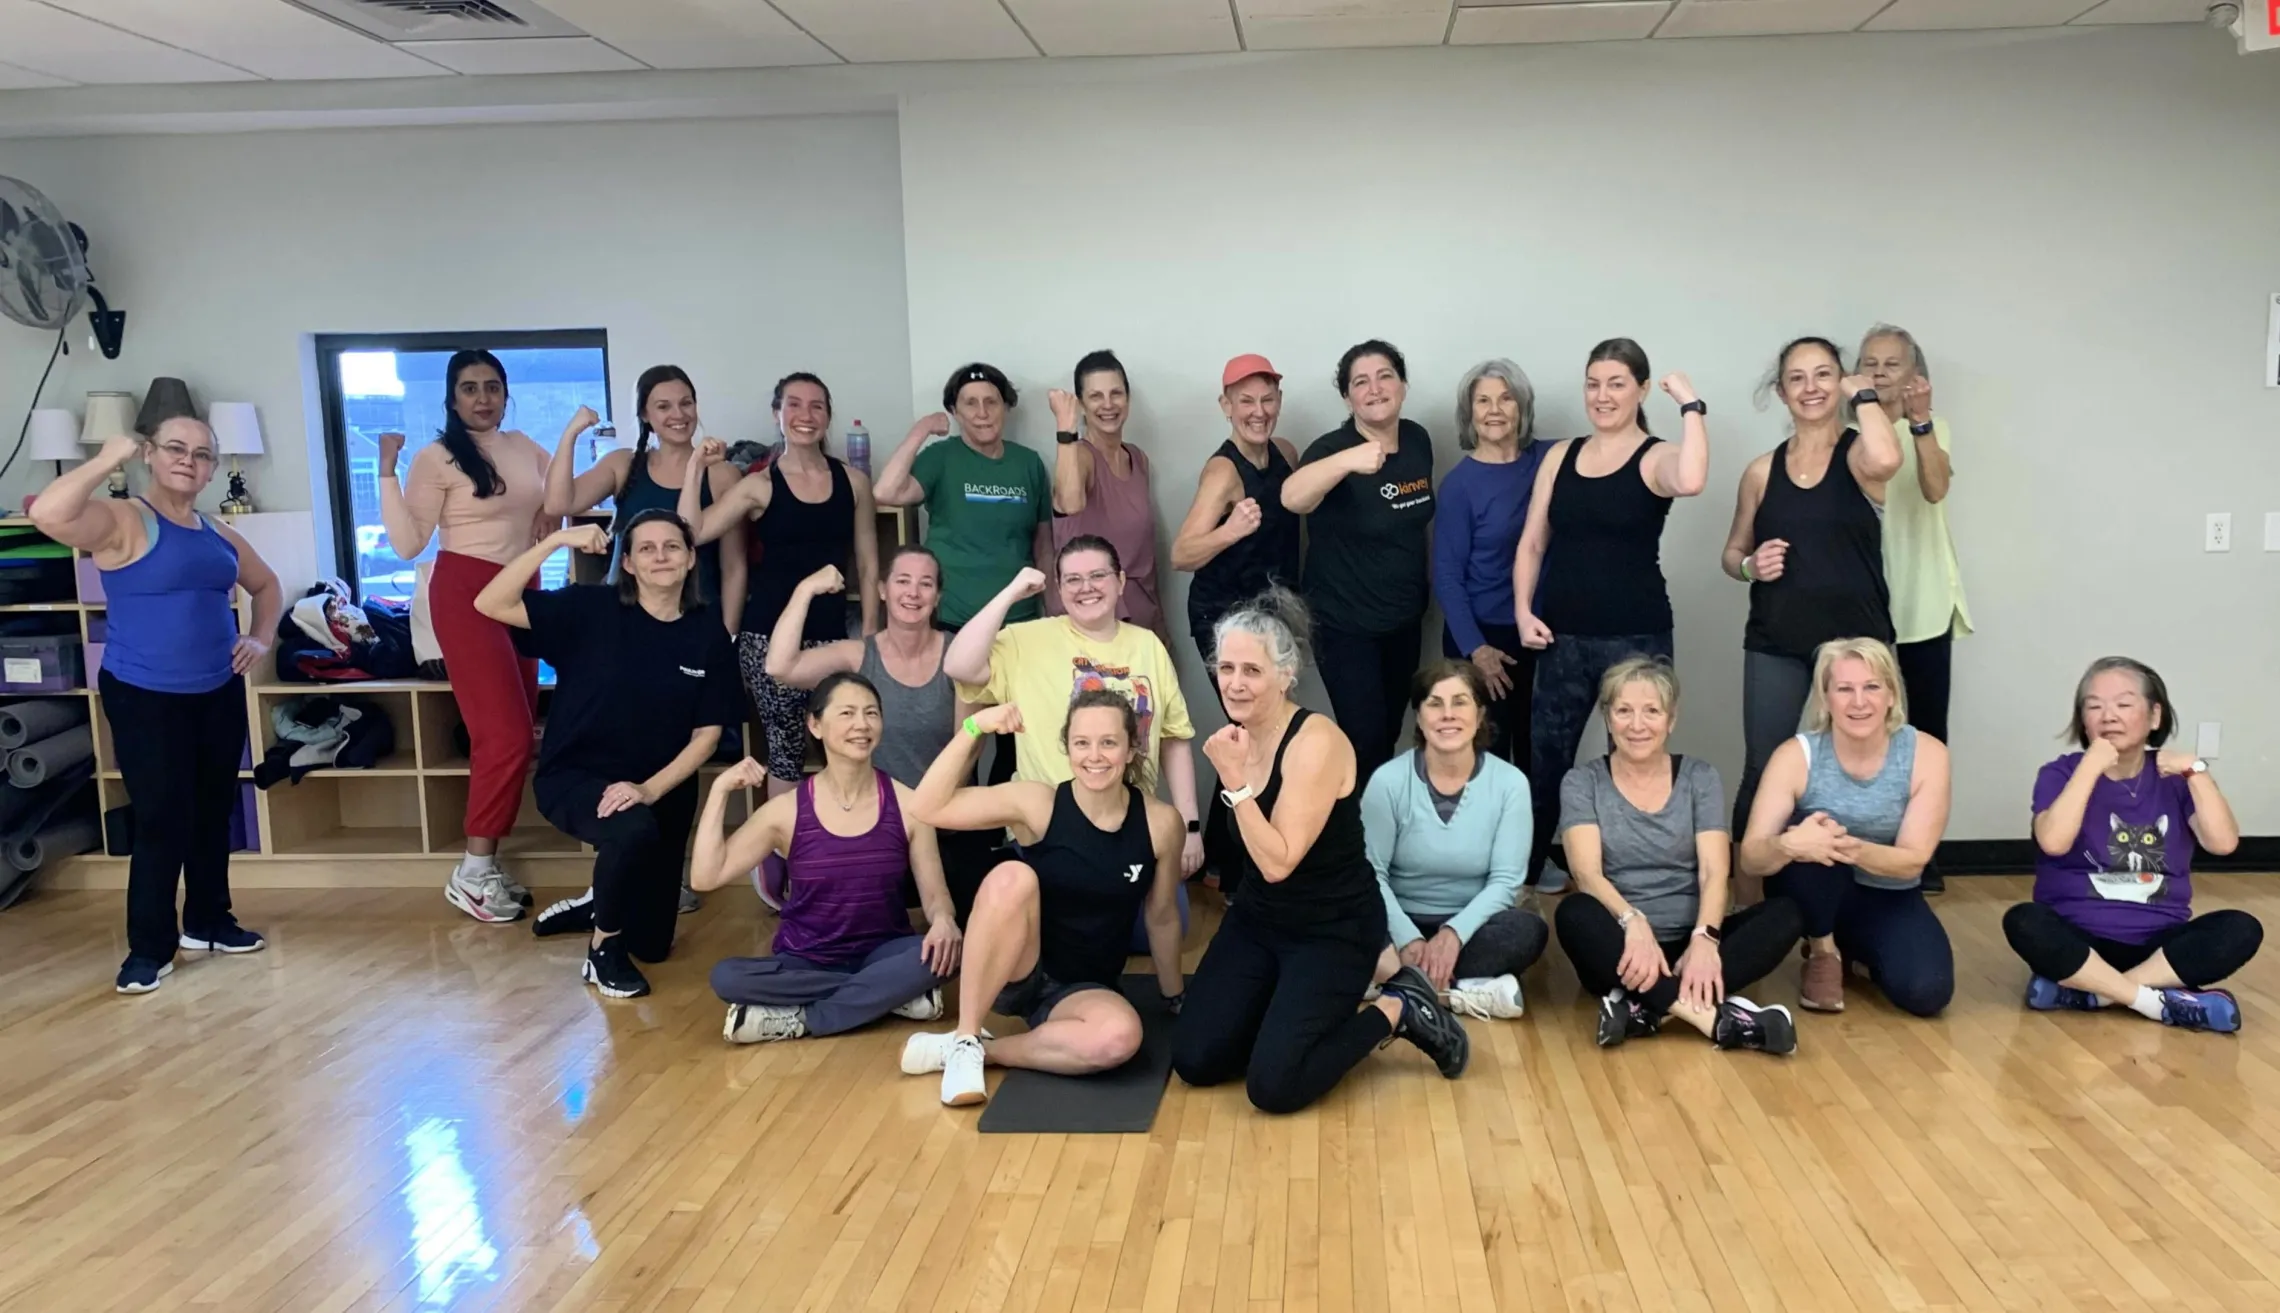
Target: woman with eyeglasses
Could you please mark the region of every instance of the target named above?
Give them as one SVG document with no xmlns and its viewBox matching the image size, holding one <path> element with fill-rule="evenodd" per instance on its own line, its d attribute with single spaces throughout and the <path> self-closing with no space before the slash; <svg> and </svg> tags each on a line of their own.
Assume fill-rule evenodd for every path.
<svg viewBox="0 0 2280 1313">
<path fill-rule="evenodd" d="M 193 503 L 215 476 L 215 435 L 199 420 L 166 420 L 147 443 L 129 436 L 112 439 L 96 457 L 51 483 L 29 508 L 34 524 L 54 541 L 88 553 L 102 573 L 109 629 L 97 686 L 124 782 L 132 798 L 134 845 L 128 873 L 128 954 L 116 978 L 119 993 L 149 993 L 171 972 L 178 947 L 229 955 L 259 951 L 266 941 L 233 919 L 228 879 L 230 821 L 238 806 L 238 770 L 248 733 L 244 675 L 265 657 L 283 605 L 276 575 L 236 531 L 197 512 Z M 112 473 L 140 454 L 151 475 L 145 494 L 131 501 L 94 497 Z M 251 633 L 240 635 L 232 603 L 237 587 L 252 599 Z M 178 888 L 185 894 L 179 923 L 175 917 Z"/>
</svg>

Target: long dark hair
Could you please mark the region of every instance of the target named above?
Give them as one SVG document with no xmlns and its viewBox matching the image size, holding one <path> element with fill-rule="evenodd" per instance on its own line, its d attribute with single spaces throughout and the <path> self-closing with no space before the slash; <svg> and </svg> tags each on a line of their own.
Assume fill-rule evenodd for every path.
<svg viewBox="0 0 2280 1313">
<path fill-rule="evenodd" d="M 1145 793 L 1150 790 L 1153 771 L 1146 745 L 1141 736 L 1139 718 L 1133 703 L 1123 692 L 1111 688 L 1098 687 L 1081 690 L 1071 701 L 1060 732 L 1060 745 L 1065 756 L 1068 751 L 1069 727 L 1078 711 L 1090 708 L 1110 708 L 1122 713 L 1124 730 L 1131 752 L 1123 776 L 1124 783 Z"/>
<path fill-rule="evenodd" d="M 471 481 L 478 499 L 503 494 L 506 486 L 491 461 L 482 452 L 456 408 L 456 385 L 462 371 L 477 365 L 486 365 L 498 374 L 504 394 L 512 398 L 507 389 L 508 376 L 500 360 L 488 350 L 475 349 L 456 351 L 447 362 L 444 425 L 437 437 L 451 460 Z"/>
<path fill-rule="evenodd" d="M 683 581 L 680 600 L 681 612 L 685 616 L 703 608 L 705 603 L 699 581 L 700 573 L 694 536 L 690 526 L 671 509 L 653 508 L 635 514 L 619 534 L 621 559 L 617 573 L 616 588 L 618 599 L 623 606 L 631 607 L 639 605 L 639 584 L 632 564 L 634 531 L 649 523 L 668 523 L 678 531 L 690 556 L 690 567 Z"/>
<path fill-rule="evenodd" d="M 1615 338 L 1602 341 L 1593 347 L 1587 358 L 1587 372 L 1590 365 L 1610 361 L 1622 364 L 1641 387 L 1640 401 L 1635 413 L 1635 421 L 1641 432 L 1651 436 L 1645 408 L 1645 400 L 1650 388 L 1651 368 L 1645 351 L 1635 340 L 1627 338 Z"/>
<path fill-rule="evenodd" d="M 678 365 L 660 364 L 645 370 L 637 379 L 636 400 L 636 413 L 639 429 L 637 443 L 633 451 L 629 472 L 643 469 L 642 463 L 649 452 L 653 429 L 646 417 L 646 404 L 655 389 L 669 382 L 679 382 L 689 387 L 693 401 L 696 394 L 693 383 L 688 374 Z"/>
</svg>

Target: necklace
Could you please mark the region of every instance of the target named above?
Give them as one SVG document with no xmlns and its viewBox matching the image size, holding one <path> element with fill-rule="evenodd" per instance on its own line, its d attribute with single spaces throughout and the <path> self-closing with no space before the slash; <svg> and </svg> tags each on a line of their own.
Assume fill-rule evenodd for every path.
<svg viewBox="0 0 2280 1313">
<path fill-rule="evenodd" d="M 860 799 L 860 792 L 853 798 L 843 798 L 838 795 L 838 791 L 835 784 L 831 787 L 832 800 L 842 812 L 851 812 L 856 804 Z M 828 777 L 819 775 L 819 780 L 828 781 Z"/>
</svg>

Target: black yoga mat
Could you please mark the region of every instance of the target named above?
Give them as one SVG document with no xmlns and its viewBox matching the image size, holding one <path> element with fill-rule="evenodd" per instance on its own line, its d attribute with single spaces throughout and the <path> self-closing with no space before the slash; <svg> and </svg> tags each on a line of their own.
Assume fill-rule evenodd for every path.
<svg viewBox="0 0 2280 1313">
<path fill-rule="evenodd" d="M 1021 1069 L 1007 1070 L 978 1122 L 982 1133 L 1045 1133 L 1100 1134 L 1147 1133 L 1151 1128 L 1171 1071 L 1173 1017 L 1165 1007 L 1154 974 L 1126 974 L 1120 988 L 1142 1016 L 1143 1039 L 1137 1054 L 1120 1068 L 1085 1076 L 1063 1076 Z"/>
</svg>

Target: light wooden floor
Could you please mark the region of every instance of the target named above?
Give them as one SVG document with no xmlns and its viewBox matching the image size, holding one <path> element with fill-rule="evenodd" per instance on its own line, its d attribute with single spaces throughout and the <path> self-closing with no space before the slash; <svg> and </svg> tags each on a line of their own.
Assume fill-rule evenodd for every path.
<svg viewBox="0 0 2280 1313">
<path fill-rule="evenodd" d="M 2029 1015 L 1997 920 L 2025 881 L 1967 878 L 1936 904 L 1958 946 L 1960 991 L 1943 1020 L 1906 1020 L 1859 988 L 1843 1017 L 1804 1017 L 1795 1059 L 1719 1053 L 1681 1033 L 1602 1053 L 1558 949 L 1531 976 L 1526 1020 L 1475 1024 L 1472 1071 L 1447 1083 L 1405 1044 L 1374 1057 L 1316 1110 L 1277 1120 L 1253 1112 L 1237 1090 L 1171 1090 L 1148 1137 L 982 1137 L 972 1111 L 941 1108 L 934 1078 L 901 1078 L 894 1059 L 909 1022 L 838 1040 L 727 1047 L 703 975 L 719 955 L 753 950 L 764 929 L 748 890 L 714 896 L 646 1001 L 604 1005 L 576 982 L 577 946 L 465 920 L 435 892 L 250 890 L 238 903 L 274 947 L 248 959 L 188 959 L 156 996 L 121 999 L 108 986 L 123 948 L 118 894 L 61 892 L 0 915 L 0 1308 L 32 1310 L 653 1309 L 1464 1309 L 2273 1309 L 2280 1292 L 2280 961 L 2270 953 L 2234 984 L 2250 1022 L 2235 1038 L 2172 1032 L 2132 1016 Z M 2206 878 L 2201 897 L 2280 920 L 2280 882 Z M 1786 967 L 1760 998 L 1794 1002 L 1794 970 Z"/>
</svg>

